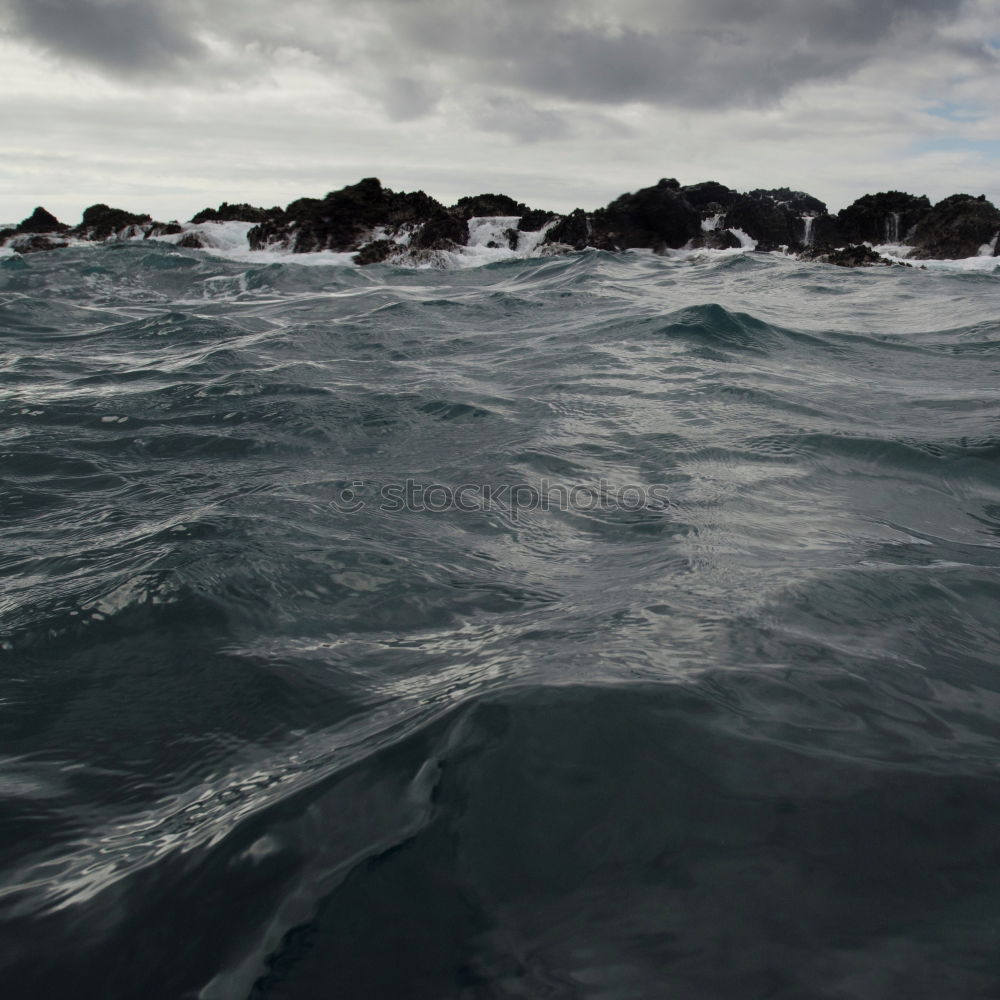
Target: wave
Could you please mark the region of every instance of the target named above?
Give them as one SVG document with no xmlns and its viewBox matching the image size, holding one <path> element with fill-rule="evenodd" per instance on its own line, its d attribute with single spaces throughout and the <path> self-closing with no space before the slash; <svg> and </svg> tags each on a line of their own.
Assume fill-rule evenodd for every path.
<svg viewBox="0 0 1000 1000">
<path fill-rule="evenodd" d="M 475 988 L 493 995 L 567 995 L 674 988 L 738 995 L 752 982 L 793 995 L 821 980 L 843 990 L 894 954 L 908 958 L 893 980 L 922 997 L 925 982 L 953 981 L 974 992 L 991 982 L 992 941 L 974 915 L 994 891 L 997 790 L 981 779 L 992 767 L 981 755 L 958 772 L 938 775 L 927 759 L 933 732 L 907 763 L 857 749 L 906 723 L 906 698 L 778 673 L 735 672 L 697 686 L 588 686 L 526 687 L 476 699 L 384 734 L 362 754 L 348 750 L 301 783 L 272 769 L 271 786 L 244 779 L 243 790 L 262 801 L 248 813 L 231 794 L 222 810 L 205 798 L 187 822 L 216 821 L 225 831 L 138 873 L 129 889 L 110 887 L 76 905 L 96 917 L 70 935 L 58 909 L 40 925 L 64 957 L 60 969 L 17 964 L 28 942 L 12 940 L 13 966 L 28 988 L 59 991 L 71 970 L 78 990 L 94 992 L 112 961 L 120 994 L 281 997 L 334 989 L 344 997 L 461 997 Z M 180 919 L 189 932 L 184 963 L 140 943 L 170 932 Z M 852 948 L 841 947 L 835 929 L 852 914 Z M 114 953 L 103 943 L 116 923 Z M 847 758 L 836 748 L 850 741 L 855 748 Z M 864 845 L 849 856 L 844 842 Z"/>
<path fill-rule="evenodd" d="M 1000 286 L 987 275 L 904 269 L 856 273 L 771 254 L 584 253 L 494 261 L 479 269 L 317 266 L 136 241 L 33 255 L 1 271 L 0 637 L 3 758 L 0 762 L 3 968 L 11 996 L 408 997 L 743 995 L 986 995 L 996 984 L 989 916 L 996 907 L 996 571 L 1000 562 L 995 367 Z M 389 507 L 382 489 L 415 487 L 582 490 L 600 502 L 618 488 L 662 491 L 642 509 L 587 502 Z"/>
</svg>

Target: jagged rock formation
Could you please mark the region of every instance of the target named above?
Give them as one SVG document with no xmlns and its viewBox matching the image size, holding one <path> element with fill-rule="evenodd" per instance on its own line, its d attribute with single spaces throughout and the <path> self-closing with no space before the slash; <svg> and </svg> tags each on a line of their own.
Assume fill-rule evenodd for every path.
<svg viewBox="0 0 1000 1000">
<path fill-rule="evenodd" d="M 740 196 L 738 192 L 718 182 L 712 181 L 707 181 L 684 186 L 678 189 L 691 206 L 700 212 L 703 218 L 722 214 L 733 206 Z"/>
<path fill-rule="evenodd" d="M 39 206 L 35 208 L 34 212 L 20 223 L 13 231 L 14 234 L 37 234 L 60 233 L 66 232 L 70 227 L 62 223 L 44 208 Z"/>
<path fill-rule="evenodd" d="M 834 235 L 826 206 L 823 202 L 806 193 L 781 188 L 769 190 L 758 189 L 736 199 L 726 213 L 724 224 L 727 228 L 740 230 L 758 242 L 758 250 L 775 250 L 783 247 L 796 247 L 802 245 L 816 245 L 819 233 L 823 241 Z"/>
<path fill-rule="evenodd" d="M 768 200 L 780 207 L 784 208 L 797 217 L 804 214 L 819 215 L 826 214 L 827 210 L 826 204 L 814 197 L 804 192 L 792 190 L 788 188 L 779 188 L 775 189 L 758 189 L 748 192 L 747 197 L 759 200 Z"/>
<path fill-rule="evenodd" d="M 800 253 L 800 258 L 843 267 L 853 267 L 893 266 L 898 263 L 880 255 L 868 245 L 851 245 L 838 249 L 828 248 L 807 248 Z M 904 263 L 898 266 L 912 266 Z"/>
<path fill-rule="evenodd" d="M 154 222 L 149 215 L 137 214 L 99 204 L 85 209 L 80 225 L 74 228 L 62 223 L 43 208 L 38 208 L 14 229 L 0 231 L 0 245 L 5 245 L 20 253 L 31 253 L 64 248 L 69 245 L 66 240 L 53 238 L 53 234 L 68 238 L 98 242 L 114 238 L 138 236 L 150 238 L 183 233 L 183 229 L 177 222 L 165 223 Z"/>
<path fill-rule="evenodd" d="M 353 259 L 356 264 L 365 265 L 384 262 L 400 252 L 400 245 L 394 241 L 386 239 L 380 239 L 368 243 L 360 249 Z"/>
<path fill-rule="evenodd" d="M 622 250 L 630 248 L 648 248 L 661 252 L 668 248 L 681 248 L 701 234 L 701 216 L 680 193 L 678 181 L 665 179 L 654 186 L 621 196 L 605 207 L 589 215 L 579 208 L 558 222 L 546 235 L 546 244 L 562 244 L 580 250 L 588 246 L 608 250 Z"/>
<path fill-rule="evenodd" d="M 798 243 L 803 232 L 803 227 L 798 215 L 770 198 L 748 195 L 740 196 L 725 215 L 725 226 L 730 229 L 738 229 L 769 248 Z"/>
<path fill-rule="evenodd" d="M 932 207 L 926 197 L 893 191 L 863 196 L 835 216 L 814 196 L 787 188 L 758 189 L 742 194 L 714 180 L 684 186 L 672 178 L 621 196 L 603 208 L 560 215 L 536 209 L 501 193 L 485 193 L 461 198 L 448 208 L 422 191 L 394 192 L 373 177 L 317 198 L 300 198 L 283 209 L 224 202 L 195 214 L 191 226 L 236 222 L 252 224 L 247 237 L 251 249 L 279 248 L 298 253 L 326 250 L 353 253 L 358 264 L 446 262 L 443 252 L 474 248 L 549 254 L 591 248 L 613 251 L 642 247 L 660 253 L 682 248 L 785 250 L 809 259 L 845 266 L 870 266 L 887 262 L 863 244 L 909 243 L 914 258 L 958 258 L 1000 251 L 1000 212 L 982 196 L 954 195 Z M 0 232 L 0 244 L 24 253 L 60 248 L 68 240 L 151 239 L 169 237 L 181 248 L 198 249 L 217 244 L 205 231 L 98 204 L 85 210 L 81 224 L 72 230 L 41 207 L 15 227 Z"/>
<path fill-rule="evenodd" d="M 66 248 L 69 244 L 64 240 L 45 234 L 16 234 L 6 245 L 20 254 L 28 254 Z"/>
<path fill-rule="evenodd" d="M 64 248 L 69 244 L 56 236 L 66 233 L 70 227 L 62 223 L 44 208 L 39 206 L 31 214 L 16 226 L 0 231 L 0 246 L 7 246 L 20 254 L 27 254 Z"/>
<path fill-rule="evenodd" d="M 202 224 L 206 222 L 247 222 L 258 224 L 280 217 L 283 211 L 279 206 L 268 209 L 256 207 L 245 203 L 233 204 L 224 201 L 217 209 L 206 208 L 195 214 L 190 221 L 194 224 Z"/>
<path fill-rule="evenodd" d="M 27 236 L 40 236 L 44 234 L 65 233 L 69 228 L 41 206 L 35 208 L 34 212 L 15 227 L 0 230 L 0 246 L 7 245 L 21 253 L 35 252 L 46 249 L 54 249 L 66 246 L 65 242 L 49 240 L 50 245 L 45 245 L 46 239 L 28 240 Z"/>
<path fill-rule="evenodd" d="M 468 223 L 460 214 L 451 211 L 423 192 L 397 193 L 383 187 L 377 178 L 367 178 L 356 184 L 331 193 L 322 199 L 303 198 L 291 203 L 280 215 L 256 226 L 247 235 L 252 250 L 278 246 L 299 253 L 322 250 L 357 251 L 370 239 L 375 229 L 398 233 L 405 229 L 412 230 L 410 245 L 422 249 L 447 249 L 464 244 L 468 239 Z"/>
<path fill-rule="evenodd" d="M 908 235 L 930 210 L 930 201 L 924 196 L 918 196 L 898 191 L 890 191 L 863 196 L 838 213 L 838 221 L 843 238 L 854 243 L 869 242 L 875 244 L 898 244 L 904 242 Z"/>
<path fill-rule="evenodd" d="M 515 217 L 519 219 L 517 230 L 524 232 L 538 232 L 549 222 L 557 218 L 557 214 L 532 208 L 506 195 L 490 193 L 460 198 L 449 210 L 467 221 L 479 217 Z M 516 249 L 516 241 L 512 241 L 512 249 Z"/>
<path fill-rule="evenodd" d="M 518 230 L 522 232 L 537 232 L 544 228 L 546 224 L 558 218 L 557 214 L 541 210 L 534 210 L 530 209 L 523 215 L 522 215 L 518 224 Z"/>
<path fill-rule="evenodd" d="M 568 215 L 563 217 L 552 227 L 548 230 L 545 240 L 546 244 L 581 250 L 590 245 L 591 228 L 589 216 L 583 209 L 577 208 Z"/>
<path fill-rule="evenodd" d="M 132 229 L 139 230 L 154 223 L 151 216 L 131 213 L 121 209 L 112 208 L 104 204 L 95 204 L 84 211 L 81 224 L 73 231 L 73 235 L 85 240 L 100 241 L 119 235 Z"/>
<path fill-rule="evenodd" d="M 838 217 L 825 213 L 814 217 L 813 218 L 809 230 L 809 239 L 807 240 L 804 232 L 801 242 L 811 247 L 833 247 L 842 246 L 850 241 L 846 239 L 840 227 Z"/>
<path fill-rule="evenodd" d="M 531 211 L 527 206 L 504 194 L 488 193 L 461 198 L 449 209 L 467 220 L 476 217 L 492 216 L 501 217 L 520 217 Z"/>
<path fill-rule="evenodd" d="M 654 186 L 620 196 L 606 207 L 595 212 L 592 218 L 592 238 L 597 249 L 622 250 L 632 247 L 649 248 L 659 252 L 668 248 L 679 249 L 701 234 L 701 216 L 680 193 L 677 181 L 664 179 Z"/>
<path fill-rule="evenodd" d="M 993 256 L 999 248 L 997 237 L 1000 232 L 1000 211 L 981 195 L 977 198 L 964 194 L 956 194 L 938 202 L 917 224 L 910 242 L 915 248 L 911 256 L 917 259 L 954 259 L 975 256 L 985 247 L 989 247 Z"/>
</svg>

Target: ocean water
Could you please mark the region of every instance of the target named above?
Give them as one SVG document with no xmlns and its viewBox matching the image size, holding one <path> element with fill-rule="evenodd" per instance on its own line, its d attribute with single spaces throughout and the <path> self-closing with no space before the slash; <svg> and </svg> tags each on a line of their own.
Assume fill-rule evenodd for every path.
<svg viewBox="0 0 1000 1000">
<path fill-rule="evenodd" d="M 0 261 L 0 720 L 0 965 L 5 997 L 403 1000 L 933 998 L 1000 997 L 1000 277 L 990 269 L 836 269 L 772 255 L 579 254 L 448 270 L 362 269 L 318 261 L 232 259 L 160 245 L 125 242 Z"/>
</svg>

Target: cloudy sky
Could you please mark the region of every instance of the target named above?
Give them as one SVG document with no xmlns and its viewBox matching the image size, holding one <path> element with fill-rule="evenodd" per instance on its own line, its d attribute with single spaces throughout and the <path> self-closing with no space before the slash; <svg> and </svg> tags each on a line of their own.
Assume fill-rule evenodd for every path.
<svg viewBox="0 0 1000 1000">
<path fill-rule="evenodd" d="M 0 0 L 0 221 L 17 221 L 40 203 L 71 223 L 94 201 L 184 220 L 204 205 L 241 199 L 268 206 L 330 190 L 374 174 L 396 189 L 422 188 L 447 202 L 470 192 L 500 190 L 545 209 L 595 208 L 619 194 L 673 175 L 685 183 L 712 178 L 739 188 L 787 185 L 814 193 L 836 210 L 862 193 L 896 187 L 939 198 L 960 189 L 1000 201 L 1000 2 L 991 0 L 265 0 Z"/>
</svg>

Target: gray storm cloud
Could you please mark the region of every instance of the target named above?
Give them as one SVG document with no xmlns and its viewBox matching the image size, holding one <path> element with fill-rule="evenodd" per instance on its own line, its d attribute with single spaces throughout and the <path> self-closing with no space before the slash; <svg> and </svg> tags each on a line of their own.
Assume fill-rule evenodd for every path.
<svg viewBox="0 0 1000 1000">
<path fill-rule="evenodd" d="M 240 47 L 266 53 L 276 45 L 309 53 L 335 74 L 347 74 L 361 89 L 381 99 L 390 117 L 409 120 L 431 111 L 446 94 L 460 101 L 469 88 L 478 88 L 480 104 L 501 119 L 512 104 L 499 101 L 500 93 L 519 94 L 521 100 L 555 100 L 610 105 L 638 102 L 689 108 L 715 108 L 767 104 L 801 83 L 845 76 L 895 46 L 915 51 L 960 12 L 964 0 L 533 0 L 370 0 L 350 3 L 333 0 L 295 0 L 279 5 L 249 0 L 2 0 L 8 32 L 65 59 L 77 60 L 116 74 L 181 75 L 201 57 L 216 76 L 237 71 Z M 213 41 L 234 50 L 234 58 L 209 65 Z"/>
<path fill-rule="evenodd" d="M 467 5 L 456 0 L 404 0 L 395 4 L 394 31 L 420 56 L 456 61 L 465 79 L 565 99 L 614 104 L 639 101 L 694 107 L 716 107 L 767 102 L 802 82 L 846 75 L 895 44 L 918 48 L 930 29 L 957 16 L 963 0 L 675 0 L 671 2 L 559 0 L 530 4 L 513 0 L 503 3 Z"/>
<path fill-rule="evenodd" d="M 57 56 L 90 64 L 113 73 L 158 73 L 171 70 L 201 56 L 202 47 L 185 22 L 177 5 L 149 0 L 7 0 L 3 6 L 9 32 L 39 46 Z"/>
</svg>

